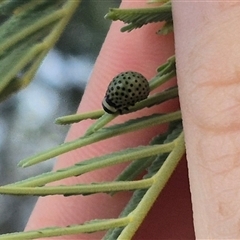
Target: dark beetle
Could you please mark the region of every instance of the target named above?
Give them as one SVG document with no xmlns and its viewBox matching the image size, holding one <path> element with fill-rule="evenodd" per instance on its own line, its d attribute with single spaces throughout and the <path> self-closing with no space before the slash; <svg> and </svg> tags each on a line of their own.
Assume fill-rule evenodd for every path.
<svg viewBox="0 0 240 240">
<path fill-rule="evenodd" d="M 131 71 L 126 71 L 128 72 L 123 72 L 119 74 L 115 77 L 113 79 L 110 83 L 108 87 L 107 91 L 102 103 L 103 108 L 107 113 L 112 114 L 118 112 L 122 114 L 124 110 L 128 110 L 128 106 L 134 106 L 138 102 L 148 97 L 150 91 L 148 82 L 146 78 L 140 73 Z"/>
</svg>

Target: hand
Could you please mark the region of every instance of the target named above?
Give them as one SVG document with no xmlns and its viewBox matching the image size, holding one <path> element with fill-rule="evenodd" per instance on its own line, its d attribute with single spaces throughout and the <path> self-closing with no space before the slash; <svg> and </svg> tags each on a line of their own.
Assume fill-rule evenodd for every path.
<svg viewBox="0 0 240 240">
<path fill-rule="evenodd" d="M 180 99 L 183 117 L 184 128 L 191 187 L 193 207 L 195 231 L 197 239 L 240 239 L 239 222 L 240 215 L 239 210 L 239 180 L 240 176 L 239 157 L 239 128 L 240 124 L 239 117 L 239 92 L 240 46 L 239 42 L 240 32 L 238 28 L 240 4 L 238 1 L 205 1 L 186 3 L 174 1 L 173 6 L 173 11 L 175 31 L 178 82 L 180 91 Z"/>
<path fill-rule="evenodd" d="M 180 98 L 186 142 L 194 215 L 196 238 L 201 239 L 233 238 L 239 240 L 239 205 L 238 190 L 240 171 L 237 151 L 239 143 L 239 104 L 238 95 L 239 81 L 238 77 L 240 53 L 240 30 L 238 30 L 240 4 L 236 2 L 189 2 L 185 3 L 174 0 L 173 5 L 174 27 L 178 82 L 180 90 Z M 114 21 L 98 58 L 78 111 L 84 112 L 99 108 L 108 84 L 114 76 L 120 72 L 130 70 L 139 71 L 149 79 L 155 75 L 157 67 L 174 53 L 173 35 L 161 36 L 154 34 L 159 28 L 159 24 L 151 24 L 130 33 L 119 33 L 122 23 Z M 149 213 L 134 239 L 194 239 L 192 213 L 186 163 L 184 159 L 179 165 L 169 182 Z M 73 197 L 52 196 L 39 199 L 27 225 L 27 230 L 35 229 L 49 226 L 62 226 L 82 223 L 90 219 L 116 217 L 130 197 L 127 193 L 121 193 L 113 197 L 103 194 Z M 69 153 L 59 157 L 55 169 L 66 167 L 85 159 L 125 148 L 148 143 L 156 131 L 161 132 L 162 128 L 156 127 L 149 130 L 144 130 L 118 137 L 78 150 Z M 60 184 L 71 184 L 111 180 L 123 167 L 118 165 L 113 170 L 105 169 L 78 177 L 62 180 Z M 115 123 L 140 115 L 145 115 L 158 111 L 171 111 L 178 107 L 178 101 L 173 102 L 116 118 Z M 83 134 L 92 121 L 86 121 L 72 126 L 66 140 L 77 138 Z M 104 233 L 95 233 L 90 235 L 69 236 L 63 239 L 101 239 Z M 122 7 L 145 7 L 145 1 L 127 1 L 122 2 Z"/>
</svg>

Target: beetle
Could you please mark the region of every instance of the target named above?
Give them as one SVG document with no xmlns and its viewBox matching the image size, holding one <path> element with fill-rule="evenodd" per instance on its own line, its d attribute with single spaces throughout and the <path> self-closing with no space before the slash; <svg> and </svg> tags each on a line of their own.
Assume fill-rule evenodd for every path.
<svg viewBox="0 0 240 240">
<path fill-rule="evenodd" d="M 111 114 L 118 112 L 123 115 L 124 110 L 128 111 L 128 107 L 133 106 L 138 102 L 148 97 L 150 91 L 148 82 L 146 78 L 141 74 L 137 72 L 130 71 L 126 71 L 119 74 L 115 76 L 108 86 L 105 96 L 102 102 L 103 109 L 108 113 Z"/>
</svg>

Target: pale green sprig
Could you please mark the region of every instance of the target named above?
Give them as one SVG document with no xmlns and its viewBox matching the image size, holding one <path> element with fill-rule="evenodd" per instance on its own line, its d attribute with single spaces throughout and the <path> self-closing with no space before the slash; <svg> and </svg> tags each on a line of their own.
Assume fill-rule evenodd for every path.
<svg viewBox="0 0 240 240">
<path fill-rule="evenodd" d="M 128 224 L 130 220 L 129 218 L 125 217 L 126 218 L 110 219 L 93 220 L 81 225 L 70 225 L 66 227 L 51 227 L 39 229 L 35 231 L 30 231 L 13 233 L 0 235 L 0 239 L 3 240 L 29 240 L 43 238 L 51 237 L 68 235 L 72 235 L 82 233 L 91 233 L 96 231 L 100 231 L 107 230 L 111 228 L 114 228 L 124 226 Z"/>
<path fill-rule="evenodd" d="M 171 3 L 171 0 L 148 0 L 148 3 Z"/>
<path fill-rule="evenodd" d="M 159 157 L 163 158 L 165 161 L 165 156 L 163 156 L 163 153 L 156 158 L 156 156 L 154 155 L 150 157 L 144 157 L 139 161 L 134 161 L 129 164 L 116 178 L 116 181 L 121 181 L 132 180 L 136 178 L 140 173 L 145 170 L 151 165 L 156 166 L 156 162 L 159 162 Z M 175 131 L 177 130 L 176 126 L 180 126 L 178 120 L 177 122 L 171 122 L 169 126 L 168 131 L 165 132 L 156 136 L 150 141 L 150 145 L 163 144 L 170 143 L 179 135 L 179 131 Z M 150 169 L 151 171 L 149 172 L 153 173 L 152 169 Z M 158 166 L 158 170 L 159 168 L 161 166 Z M 180 131 L 181 131 L 181 127 L 180 127 Z"/>
<path fill-rule="evenodd" d="M 61 117 L 57 118 L 55 121 L 56 124 L 64 125 L 69 124 L 77 123 L 83 120 L 90 119 L 97 119 L 101 117 L 104 113 L 104 110 L 102 109 L 100 110 L 98 110 L 85 113 L 78 114 L 74 114 Z"/>
<path fill-rule="evenodd" d="M 77 148 L 91 144 L 91 143 L 105 139 L 115 135 L 114 131 L 107 135 L 103 132 L 104 133 L 100 132 L 101 136 L 95 134 L 91 139 L 90 136 L 95 133 L 104 127 L 108 123 L 118 116 L 118 114 L 104 114 L 93 124 L 89 128 L 86 132 L 84 136 L 76 140 L 71 142 L 65 143 L 52 149 L 21 161 L 18 165 L 24 167 L 30 166 L 67 152 L 73 150 Z M 152 79 L 149 83 L 151 91 L 163 84 L 174 76 L 175 76 L 175 58 L 171 56 L 168 61 L 158 68 L 158 72 L 157 76 Z M 138 103 L 134 106 L 129 108 L 130 112 L 155 105 L 175 97 L 177 97 L 177 89 L 173 88 L 161 93 L 154 95 L 143 101 Z M 126 132 L 119 130 L 122 128 L 117 125 L 118 129 L 117 134 L 122 134 Z M 85 113 L 83 118 L 87 117 L 92 116 L 90 113 Z M 142 127 L 147 127 L 148 125 L 147 123 L 146 125 L 142 125 Z M 96 112 L 91 113 L 94 115 L 97 113 Z M 139 121 L 144 124 L 145 121 Z M 105 131 L 109 128 L 106 128 Z M 136 128 L 131 128 L 134 129 L 136 130 Z M 68 120 L 69 122 L 69 115 Z M 131 129 L 128 130 L 131 131 Z"/>
<path fill-rule="evenodd" d="M 175 112 L 166 114 L 156 114 L 149 116 L 143 117 L 125 122 L 126 123 L 119 124 L 104 128 L 98 131 L 93 134 L 86 136 L 84 136 L 71 142 L 68 142 L 42 153 L 40 153 L 32 157 L 30 157 L 19 162 L 19 166 L 24 167 L 28 167 L 44 161 L 70 151 L 81 147 L 86 146 L 92 143 L 126 133 L 146 128 L 152 126 L 181 119 L 181 114 L 179 110 Z"/>
<path fill-rule="evenodd" d="M 134 148 L 127 149 L 110 154 L 82 161 L 70 167 L 61 169 L 54 172 L 45 173 L 39 176 L 34 177 L 12 184 L 6 186 L 17 186 L 30 187 L 41 186 L 51 182 L 74 176 L 78 176 L 88 172 L 107 167 L 124 162 L 129 162 L 137 159 L 140 160 L 145 157 L 154 156 L 158 154 L 171 151 L 174 146 L 170 143 L 166 144 L 157 145 L 149 146 L 141 146 Z M 1 192 L 1 186 L 0 188 L 0 194 Z"/>
<path fill-rule="evenodd" d="M 168 2 L 158 7 L 150 8 L 125 9 L 112 8 L 110 9 L 108 14 L 106 14 L 105 18 L 107 19 L 114 20 L 112 21 L 120 20 L 128 24 L 121 29 L 122 32 L 128 31 L 128 32 L 133 30 L 133 29 L 142 27 L 144 25 L 154 22 L 161 22 L 163 21 L 168 22 L 172 22 L 172 17 L 171 4 L 172 3 Z"/>
<path fill-rule="evenodd" d="M 177 137 L 174 141 L 175 145 L 174 149 L 167 155 L 160 168 L 155 172 L 150 172 L 146 175 L 151 177 L 154 181 L 153 185 L 148 189 L 136 190 L 132 198 L 128 204 L 120 215 L 121 218 L 126 216 L 131 217 L 131 222 L 124 228 L 116 228 L 109 231 L 104 238 L 105 240 L 114 239 L 131 239 L 136 231 L 139 227 L 144 219 L 149 210 L 162 190 L 185 152 L 185 147 L 183 133 L 181 132 L 181 128 L 177 128 Z M 173 131 L 173 135 L 176 133 Z"/>
<path fill-rule="evenodd" d="M 116 235 L 120 239 L 131 239 L 145 217 L 147 213 L 165 185 L 185 151 L 185 148 L 183 136 L 179 127 L 177 127 L 175 131 L 173 130 L 172 136 L 175 134 L 175 138 L 172 142 L 172 147 L 169 154 L 166 159 L 162 164 L 161 168 L 156 171 L 150 172 L 148 173 L 149 177 L 139 181 L 144 183 L 140 186 L 138 181 L 122 182 L 110 183 L 111 190 L 122 189 L 127 186 L 124 184 L 128 184 L 132 185 L 128 189 L 140 188 L 142 190 L 138 190 L 134 193 L 133 198 L 127 206 L 119 218 L 106 220 L 104 219 L 95 220 L 79 225 L 70 226 L 61 228 L 59 227 L 53 227 L 41 229 L 34 231 L 1 235 L 0 239 L 4 240 L 13 239 L 33 239 L 47 237 L 85 233 L 111 229 L 105 237 L 104 239 L 116 239 Z M 20 194 L 29 189 L 31 193 L 39 194 L 40 189 L 46 188 L 46 193 L 50 187 L 28 188 L 20 187 L 21 191 Z M 63 186 L 66 195 L 74 193 L 73 188 L 78 187 L 78 186 L 73 186 L 68 190 Z M 100 187 L 102 191 L 106 191 L 106 185 L 104 183 L 96 185 L 96 188 Z M 84 186 L 80 185 L 79 188 L 84 192 Z M 5 187 L 6 190 L 9 189 L 9 187 Z M 55 191 L 56 187 L 51 190 Z M 174 132 L 181 133 L 179 135 Z M 111 238 L 114 234 L 115 238 Z M 87 190 L 86 193 L 90 193 Z"/>
<path fill-rule="evenodd" d="M 127 181 L 108 182 L 100 183 L 94 183 L 83 185 L 80 184 L 68 186 L 60 186 L 52 187 L 48 186 L 40 187 L 33 187 L 11 186 L 7 186 L 0 187 L 1 194 L 22 195 L 44 196 L 53 195 L 62 195 L 66 196 L 79 195 L 83 195 L 95 193 L 106 193 L 114 191 L 130 191 L 138 189 L 143 189 L 148 188 L 153 184 L 153 179 L 143 179 L 145 180 Z"/>
</svg>

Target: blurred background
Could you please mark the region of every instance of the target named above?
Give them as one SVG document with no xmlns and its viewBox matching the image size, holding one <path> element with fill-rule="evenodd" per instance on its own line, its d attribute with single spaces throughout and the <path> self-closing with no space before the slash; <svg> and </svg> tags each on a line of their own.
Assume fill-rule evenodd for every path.
<svg viewBox="0 0 240 240">
<path fill-rule="evenodd" d="M 108 7 L 118 7 L 121 0 L 106 0 L 102 1 L 92 0 L 83 0 L 55 47 L 49 53 L 43 62 L 32 83 L 24 90 L 8 99 L 0 105 L 0 185 L 6 184 L 21 180 L 51 170 L 54 162 L 54 159 L 33 167 L 23 169 L 16 167 L 19 160 L 57 145 L 63 142 L 69 127 L 70 126 L 58 126 L 53 123 L 56 117 L 75 113 L 81 99 L 86 84 L 111 22 L 104 19 L 104 15 L 108 12 Z M 26 223 L 36 201 L 36 197 L 21 197 L 0 195 L 0 234 L 13 232 L 23 230 Z"/>
</svg>

